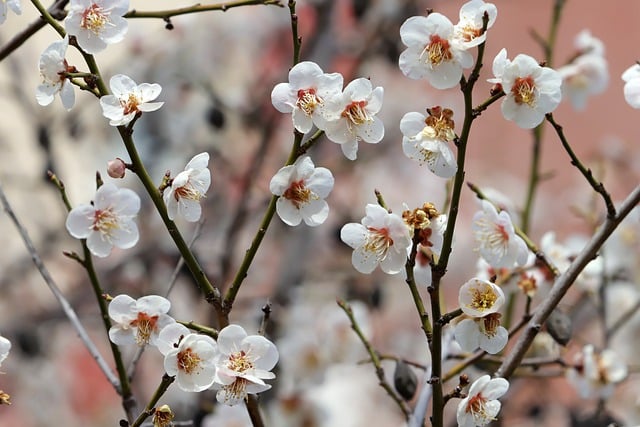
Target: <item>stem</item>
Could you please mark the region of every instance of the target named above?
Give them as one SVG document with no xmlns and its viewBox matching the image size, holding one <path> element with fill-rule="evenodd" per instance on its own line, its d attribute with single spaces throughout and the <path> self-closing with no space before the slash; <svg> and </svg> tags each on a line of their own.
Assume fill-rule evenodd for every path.
<svg viewBox="0 0 640 427">
<path fill-rule="evenodd" d="M 131 425 L 131 427 L 139 427 L 148 417 L 153 415 L 155 411 L 155 405 L 164 394 L 167 390 L 170 385 L 174 382 L 175 378 L 164 373 L 160 384 L 154 393 L 154 394 L 147 405 L 145 409 Z"/>
<path fill-rule="evenodd" d="M 166 20 L 174 16 L 209 11 L 219 10 L 224 12 L 232 8 L 251 5 L 273 5 L 283 7 L 281 1 L 277 0 L 239 0 L 213 5 L 205 5 L 197 4 L 193 6 L 161 11 L 142 11 L 132 10 L 124 15 L 125 18 L 156 18 Z"/>
<path fill-rule="evenodd" d="M 416 234 L 413 240 L 412 248 L 405 267 L 406 275 L 406 283 L 408 284 L 415 306 L 420 318 L 422 328 L 430 346 L 433 339 L 433 328 L 429 319 L 429 315 L 424 306 L 424 303 L 415 281 L 414 272 L 415 262 L 417 254 L 417 249 L 420 237 Z"/>
</svg>

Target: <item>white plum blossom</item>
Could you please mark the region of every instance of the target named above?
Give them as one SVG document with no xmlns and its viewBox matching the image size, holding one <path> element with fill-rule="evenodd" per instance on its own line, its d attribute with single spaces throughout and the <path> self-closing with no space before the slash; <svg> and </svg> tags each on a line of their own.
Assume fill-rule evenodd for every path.
<svg viewBox="0 0 640 427">
<path fill-rule="evenodd" d="M 278 361 L 279 356 L 276 346 L 270 341 L 261 335 L 248 335 L 241 326 L 232 324 L 220 330 L 217 341 L 218 351 L 215 361 L 217 368 L 215 377 L 214 388 L 218 389 L 217 396 L 218 402 L 232 406 L 244 401 L 248 394 L 256 394 L 270 389 L 271 385 L 265 383 L 264 379 L 275 379 L 275 374 L 270 372 Z"/>
<path fill-rule="evenodd" d="M 624 89 L 624 96 L 626 101 L 631 107 L 636 109 L 640 109 L 640 64 L 635 64 L 630 67 L 622 74 L 621 78 L 625 82 Z"/>
<path fill-rule="evenodd" d="M 0 336 L 0 366 L 8 356 L 11 349 L 11 341 L 8 339 L 2 336 Z"/>
<path fill-rule="evenodd" d="M 177 384 L 181 390 L 189 392 L 199 392 L 210 388 L 213 383 L 216 373 L 215 357 L 219 353 L 216 341 L 209 336 L 192 333 L 184 326 L 178 323 L 172 323 L 161 330 L 157 342 L 158 349 L 164 356 L 164 368 L 168 376 L 175 376 Z"/>
<path fill-rule="evenodd" d="M 482 33 L 483 23 L 483 17 L 486 11 L 488 17 L 487 30 L 493 26 L 497 16 L 497 9 L 495 5 L 491 3 L 486 3 L 482 0 L 471 0 L 462 6 L 459 13 L 459 22 L 454 27 L 454 37 L 464 48 L 468 49 L 479 45 L 485 41 L 486 37 L 486 31 Z"/>
<path fill-rule="evenodd" d="M 605 349 L 600 352 L 596 352 L 592 344 L 588 344 L 583 347 L 582 351 L 575 355 L 574 361 L 571 368 L 567 370 L 566 376 L 583 398 L 598 397 L 602 399 L 606 399 L 612 395 L 615 385 L 625 379 L 628 374 L 628 368 L 617 353 L 610 349 Z"/>
<path fill-rule="evenodd" d="M 513 268 L 515 265 L 522 266 L 527 262 L 528 254 L 528 249 L 526 244 L 522 238 L 516 234 L 509 214 L 505 211 L 498 212 L 491 202 L 483 200 L 481 202 L 482 210 L 475 213 L 473 219 L 472 228 L 475 240 L 478 245 L 478 250 L 481 256 L 494 268 Z"/>
<path fill-rule="evenodd" d="M 75 95 L 72 82 L 63 74 L 67 72 L 74 71 L 76 67 L 70 67 L 65 58 L 66 53 L 68 46 L 68 36 L 65 36 L 62 40 L 58 40 L 47 47 L 41 55 L 39 61 L 39 65 L 40 75 L 42 82 L 36 89 L 36 99 L 39 105 L 45 106 L 52 103 L 56 94 L 59 94 L 63 105 L 65 109 L 69 110 L 73 107 L 75 100 Z"/>
<path fill-rule="evenodd" d="M 484 426 L 495 420 L 501 408 L 501 402 L 497 400 L 507 392 L 509 387 L 508 381 L 503 378 L 492 378 L 488 375 L 483 375 L 471 384 L 467 397 L 460 401 L 457 408 L 457 422 L 459 427 L 469 427 Z"/>
<path fill-rule="evenodd" d="M 403 135 L 402 146 L 404 154 L 409 158 L 416 160 L 421 163 L 426 163 L 429 170 L 439 177 L 448 178 L 454 176 L 457 170 L 456 158 L 449 147 L 447 142 L 452 142 L 456 136 L 453 129 L 454 123 L 451 118 L 454 113 L 450 110 L 437 107 L 429 110 L 429 117 L 417 112 L 411 112 L 404 115 L 400 123 L 400 128 Z"/>
<path fill-rule="evenodd" d="M 508 331 L 500 325 L 500 319 L 501 315 L 498 313 L 494 313 L 478 318 L 467 318 L 462 320 L 455 326 L 454 333 L 455 338 L 463 351 L 468 352 L 473 352 L 479 348 L 490 354 L 496 354 L 502 350 L 506 345 L 508 341 Z"/>
<path fill-rule="evenodd" d="M 86 53 L 93 54 L 100 52 L 110 44 L 114 44 L 123 40 L 128 30 L 128 22 L 123 16 L 129 10 L 129 0 L 70 0 L 68 14 L 64 21 L 64 24 L 68 34 L 75 36 L 79 45 Z"/>
<path fill-rule="evenodd" d="M 334 184 L 334 178 L 328 169 L 321 167 L 315 167 L 310 157 L 302 156 L 296 160 L 294 164 L 281 168 L 270 181 L 270 190 L 274 195 L 279 196 L 276 206 L 277 212 L 282 221 L 291 226 L 299 225 L 301 221 L 310 226 L 318 226 L 326 220 L 329 212 L 329 206 L 324 199 L 330 194 Z"/>
<path fill-rule="evenodd" d="M 400 29 L 400 36 L 407 49 L 402 52 L 399 58 L 399 66 L 404 75 L 412 79 L 427 79 L 431 85 L 437 89 L 447 89 L 456 86 L 461 80 L 463 68 L 470 68 L 473 64 L 473 56 L 456 40 L 454 26 L 448 18 L 438 13 L 431 13 L 427 17 L 419 16 L 410 17 L 403 23 Z"/>
<path fill-rule="evenodd" d="M 110 88 L 113 94 L 104 96 L 100 98 L 100 104 L 102 108 L 104 116 L 110 120 L 110 125 L 115 126 L 126 125 L 130 123 L 137 114 L 144 112 L 150 112 L 158 110 L 165 102 L 149 102 L 156 99 L 160 94 L 162 89 L 160 85 L 155 83 L 154 84 L 144 83 L 138 85 L 129 77 L 125 75 L 119 74 L 113 76 L 110 80 Z"/>
<path fill-rule="evenodd" d="M 539 125 L 544 119 L 544 115 L 555 110 L 561 101 L 562 95 L 561 89 L 562 79 L 558 72 L 550 68 L 540 66 L 536 60 L 526 54 L 518 54 L 512 62 L 507 57 L 506 49 L 502 49 L 495 58 L 493 64 L 493 71 L 495 78 L 488 81 L 495 83 L 500 83 L 506 96 L 501 105 L 503 116 L 508 120 L 514 121 L 521 128 L 530 129 Z"/>
<path fill-rule="evenodd" d="M 69 212 L 66 222 L 66 228 L 73 237 L 80 239 L 86 239 L 86 243 L 91 253 L 99 257 L 105 257 L 109 255 L 113 246 L 123 249 L 131 248 L 137 243 L 139 236 L 138 229 L 134 219 L 140 208 L 140 197 L 130 189 L 120 189 L 112 183 L 106 183 L 97 190 L 92 204 L 84 204 L 77 206 Z"/>
<path fill-rule="evenodd" d="M 125 345 L 136 344 L 142 347 L 146 345 L 155 345 L 160 331 L 166 326 L 176 322 L 173 318 L 167 314 L 171 306 L 170 301 L 163 297 L 156 295 L 150 295 L 142 297 L 136 300 L 127 295 L 123 294 L 115 297 L 109 304 L 108 313 L 114 324 L 109 331 L 109 336 L 112 342 L 118 345 Z"/>
<path fill-rule="evenodd" d="M 604 56 L 605 52 L 605 47 L 603 42 L 598 38 L 593 36 L 588 29 L 584 29 L 576 36 L 574 40 L 574 44 L 581 54 L 584 55 L 591 54 L 599 56 Z"/>
<path fill-rule="evenodd" d="M 360 224 L 356 223 L 350 223 L 343 226 L 340 235 L 342 241 L 354 249 L 352 256 L 352 262 L 356 270 L 367 275 L 372 272 L 378 264 L 385 273 L 396 274 L 403 270 L 407 257 L 407 250 L 411 244 L 411 238 L 410 229 L 400 216 L 389 212 L 377 204 L 367 204 L 365 209 L 366 213 Z"/>
<path fill-rule="evenodd" d="M 342 152 L 350 160 L 355 160 L 357 156 L 358 144 L 359 139 L 372 144 L 380 142 L 384 136 L 384 126 L 382 120 L 376 116 L 382 106 L 384 91 L 382 87 L 373 88 L 369 79 L 359 78 L 352 81 L 345 87 L 343 92 L 331 97 L 326 104 L 324 116 L 318 118 L 320 129 L 324 129 L 328 139 L 341 145 Z"/>
<path fill-rule="evenodd" d="M 575 109 L 581 111 L 586 108 L 588 96 L 595 95 L 604 92 L 608 85 L 609 79 L 608 67 L 605 58 L 597 55 L 590 54 L 580 56 L 571 63 L 558 69 L 563 81 L 562 87 L 563 97 L 568 97 Z"/>
<path fill-rule="evenodd" d="M 11 9 L 15 14 L 20 15 L 22 14 L 21 0 L 2 0 L 0 3 L 0 24 L 2 24 L 6 21 L 8 9 Z"/>
<path fill-rule="evenodd" d="M 338 73 L 325 73 L 315 62 L 305 61 L 295 65 L 289 72 L 289 83 L 280 83 L 275 86 L 271 94 L 272 103 L 277 110 L 283 113 L 292 113 L 292 118 L 295 129 L 302 133 L 308 133 L 315 124 L 320 129 L 324 122 L 318 119 L 324 114 L 326 102 L 329 98 L 341 94 L 343 83 L 343 76 Z"/>
<path fill-rule="evenodd" d="M 163 198 L 166 206 L 169 219 L 173 220 L 179 216 L 190 222 L 195 222 L 200 219 L 202 212 L 200 201 L 205 195 L 211 184 L 211 176 L 208 168 L 209 154 L 204 152 L 195 156 L 188 162 L 183 171 L 173 178 L 170 185 L 164 189 Z"/>
<path fill-rule="evenodd" d="M 497 313 L 505 302 L 505 297 L 501 288 L 493 283 L 479 278 L 473 278 L 461 286 L 459 291 L 458 302 L 462 311 L 469 316 L 474 317 L 483 317 L 493 313 Z"/>
</svg>

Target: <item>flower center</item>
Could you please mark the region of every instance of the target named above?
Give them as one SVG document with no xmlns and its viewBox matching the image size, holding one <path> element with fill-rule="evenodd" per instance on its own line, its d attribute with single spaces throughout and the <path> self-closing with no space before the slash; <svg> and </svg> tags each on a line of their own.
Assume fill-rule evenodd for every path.
<svg viewBox="0 0 640 427">
<path fill-rule="evenodd" d="M 158 318 L 157 314 L 154 316 L 150 316 L 147 314 L 139 311 L 137 318 L 129 324 L 137 329 L 136 342 L 139 346 L 143 346 L 149 343 L 150 335 L 156 330 L 156 326 Z"/>
<path fill-rule="evenodd" d="M 307 203 L 313 199 L 317 199 L 313 193 L 305 185 L 304 180 L 300 180 L 291 183 L 291 184 L 283 194 L 282 196 L 288 200 L 290 200 L 297 209 L 300 209 L 302 205 Z"/>
<path fill-rule="evenodd" d="M 174 189 L 174 197 L 178 202 L 180 199 L 184 199 L 196 201 L 200 201 L 204 195 L 187 182 L 187 184 L 183 185 Z"/>
<path fill-rule="evenodd" d="M 504 256 L 508 249 L 509 240 L 510 236 L 503 224 L 496 223 L 485 218 L 482 218 L 476 221 L 476 225 L 480 228 L 476 232 L 476 236 L 482 247 L 492 252 L 497 253 L 500 257 Z"/>
<path fill-rule="evenodd" d="M 469 24 L 459 30 L 459 36 L 463 41 L 469 42 L 475 39 L 483 34 L 482 29 Z"/>
<path fill-rule="evenodd" d="M 500 321 L 501 315 L 500 313 L 492 313 L 479 319 L 480 323 L 480 329 L 482 333 L 488 337 L 494 337 L 496 334 L 500 325 Z"/>
<path fill-rule="evenodd" d="M 364 100 L 360 101 L 353 101 L 345 108 L 341 114 L 341 117 L 347 118 L 348 122 L 348 127 L 350 131 L 354 125 L 360 125 L 366 122 L 373 120 L 365 108 L 367 105 L 367 101 Z"/>
<path fill-rule="evenodd" d="M 316 94 L 316 91 L 313 87 L 308 89 L 302 89 L 298 90 L 296 105 L 299 108 L 308 116 L 311 116 L 315 109 L 317 105 L 323 105 L 324 103 L 323 99 Z"/>
<path fill-rule="evenodd" d="M 244 400 L 247 396 L 246 386 L 248 382 L 245 378 L 236 378 L 236 380 L 232 383 L 223 387 L 223 390 L 225 390 L 225 402 L 234 401 Z"/>
<path fill-rule="evenodd" d="M 536 102 L 536 88 L 534 80 L 531 76 L 528 76 L 523 78 L 520 77 L 516 78 L 515 82 L 511 90 L 517 104 L 521 105 L 524 104 L 528 105 L 529 107 L 533 107 Z"/>
<path fill-rule="evenodd" d="M 243 373 L 249 370 L 254 368 L 254 365 L 248 354 L 244 351 L 238 351 L 238 352 L 231 354 L 228 359 L 227 368 L 239 373 Z"/>
<path fill-rule="evenodd" d="M 445 141 L 451 141 L 455 140 L 454 123 L 452 119 L 453 111 L 449 109 L 442 109 L 439 107 L 435 107 L 428 110 L 429 115 L 425 120 L 426 127 L 422 131 L 423 135 L 431 139 L 437 139 Z"/>
<path fill-rule="evenodd" d="M 105 12 L 103 8 L 97 4 L 93 3 L 89 8 L 85 9 L 82 14 L 80 26 L 84 29 L 88 30 L 92 32 L 96 35 L 100 34 L 105 26 L 109 23 L 109 14 Z"/>
<path fill-rule="evenodd" d="M 421 58 L 426 57 L 427 60 L 425 62 L 433 68 L 439 65 L 443 62 L 449 61 L 454 57 L 450 49 L 450 45 L 448 40 L 444 39 L 437 35 L 430 35 L 430 43 L 425 48 L 421 55 Z"/>
<path fill-rule="evenodd" d="M 186 349 L 178 353 L 177 358 L 178 369 L 186 373 L 187 374 L 191 374 L 195 372 L 200 369 L 200 365 L 201 359 L 197 353 L 193 352 L 191 348 Z"/>
<path fill-rule="evenodd" d="M 491 309 L 496 301 L 498 297 L 490 286 L 482 287 L 485 289 L 473 288 L 469 290 L 472 297 L 472 301 L 469 305 L 470 307 L 479 311 L 483 311 Z"/>
<path fill-rule="evenodd" d="M 481 393 L 469 398 L 465 412 L 470 413 L 478 425 L 484 425 L 493 420 L 493 417 L 489 416 L 486 411 L 486 407 L 487 399 L 482 396 Z"/>
<path fill-rule="evenodd" d="M 127 99 L 125 100 L 120 100 L 120 103 L 124 110 L 124 115 L 127 115 L 139 111 L 138 108 L 139 103 L 140 105 L 140 101 L 138 98 L 134 93 L 130 93 Z"/>
<path fill-rule="evenodd" d="M 96 210 L 94 213 L 94 219 L 92 229 L 99 232 L 105 236 L 110 236 L 113 231 L 120 228 L 117 215 L 110 208 L 103 210 Z"/>
<path fill-rule="evenodd" d="M 393 240 L 389 234 L 389 230 L 387 228 L 377 229 L 372 227 L 368 227 L 369 234 L 368 232 L 365 242 L 364 251 L 374 253 L 379 260 L 383 259 L 386 255 L 389 249 L 394 244 Z"/>
</svg>

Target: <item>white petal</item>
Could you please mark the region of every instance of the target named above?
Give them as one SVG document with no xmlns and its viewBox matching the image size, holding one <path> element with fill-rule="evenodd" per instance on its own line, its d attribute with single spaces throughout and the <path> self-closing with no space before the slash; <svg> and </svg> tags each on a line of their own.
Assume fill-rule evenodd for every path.
<svg viewBox="0 0 640 427">
<path fill-rule="evenodd" d="M 464 352 L 473 352 L 480 347 L 480 332 L 477 323 L 471 319 L 464 319 L 456 325 L 454 332 L 455 339 Z"/>
<path fill-rule="evenodd" d="M 237 351 L 239 345 L 247 336 L 246 331 L 240 325 L 231 324 L 219 331 L 217 342 L 218 348 L 221 353 L 227 355 L 231 354 Z"/>
<path fill-rule="evenodd" d="M 66 222 L 66 227 L 69 233 L 74 237 L 80 239 L 87 238 L 92 231 L 95 212 L 95 208 L 90 205 L 80 205 L 69 212 Z"/>
</svg>

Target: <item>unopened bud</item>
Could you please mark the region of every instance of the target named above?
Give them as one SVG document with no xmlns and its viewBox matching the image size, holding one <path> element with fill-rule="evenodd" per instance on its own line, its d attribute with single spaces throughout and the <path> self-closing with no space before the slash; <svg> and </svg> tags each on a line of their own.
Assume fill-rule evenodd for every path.
<svg viewBox="0 0 640 427">
<path fill-rule="evenodd" d="M 571 338 L 572 334 L 572 321 L 568 314 L 556 308 L 549 317 L 546 322 L 546 326 L 549 333 L 558 344 L 565 346 Z"/>
<path fill-rule="evenodd" d="M 116 159 L 109 161 L 107 169 L 108 174 L 111 178 L 122 179 L 125 175 L 126 169 L 126 165 L 124 161 L 120 158 L 116 158 Z"/>
<path fill-rule="evenodd" d="M 394 386 L 395 388 L 402 398 L 408 401 L 412 399 L 417 389 L 417 378 L 415 374 L 411 369 L 408 364 L 398 359 L 394 373 Z"/>
</svg>

